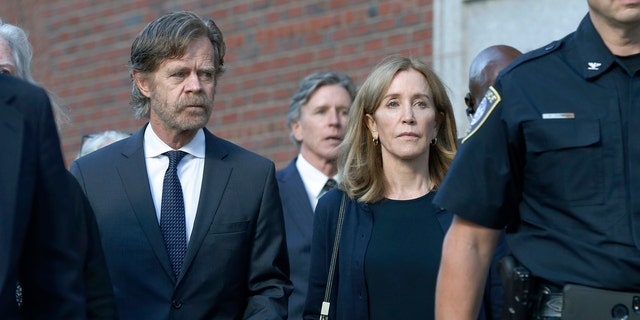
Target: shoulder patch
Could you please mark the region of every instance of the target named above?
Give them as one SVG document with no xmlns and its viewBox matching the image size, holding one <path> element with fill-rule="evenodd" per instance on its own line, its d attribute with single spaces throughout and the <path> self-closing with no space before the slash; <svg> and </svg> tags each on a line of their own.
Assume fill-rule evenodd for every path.
<svg viewBox="0 0 640 320">
<path fill-rule="evenodd" d="M 491 86 L 485 95 L 477 109 L 471 121 L 469 130 L 465 136 L 462 140 L 462 144 L 477 131 L 486 120 L 491 113 L 501 100 L 500 96 L 493 86 Z"/>
</svg>

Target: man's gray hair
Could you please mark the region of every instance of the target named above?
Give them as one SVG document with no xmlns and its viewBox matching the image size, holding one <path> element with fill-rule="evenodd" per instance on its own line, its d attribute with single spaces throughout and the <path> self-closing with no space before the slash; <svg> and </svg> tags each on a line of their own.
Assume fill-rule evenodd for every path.
<svg viewBox="0 0 640 320">
<path fill-rule="evenodd" d="M 300 120 L 301 114 L 301 109 L 309 100 L 314 93 L 321 87 L 327 85 L 339 85 L 346 89 L 352 100 L 355 98 L 356 92 L 356 87 L 350 77 L 343 73 L 338 71 L 318 71 L 309 75 L 302 80 L 297 91 L 292 97 L 290 101 L 289 110 L 287 116 L 287 125 L 289 129 L 291 129 L 292 123 Z M 301 143 L 300 141 L 296 140 L 292 133 L 290 133 L 291 140 L 299 147 Z"/>
<path fill-rule="evenodd" d="M 212 19 L 204 19 L 191 12 L 181 11 L 164 15 L 149 23 L 136 38 L 132 45 L 129 66 L 130 75 L 133 79 L 133 71 L 144 73 L 156 71 L 160 64 L 167 60 L 181 57 L 191 42 L 203 36 L 208 38 L 213 46 L 215 52 L 214 63 L 216 85 L 218 77 L 225 72 L 223 65 L 226 48 L 221 30 L 217 26 Z M 137 119 L 149 119 L 150 113 L 150 99 L 141 93 L 136 83 L 132 80 L 132 90 L 131 103 Z"/>
</svg>

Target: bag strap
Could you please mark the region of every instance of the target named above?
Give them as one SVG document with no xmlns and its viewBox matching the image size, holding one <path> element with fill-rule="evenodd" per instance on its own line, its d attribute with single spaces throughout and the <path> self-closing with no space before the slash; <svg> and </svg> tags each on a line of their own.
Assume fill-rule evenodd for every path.
<svg viewBox="0 0 640 320">
<path fill-rule="evenodd" d="M 338 254 L 339 245 L 341 236 L 344 217 L 345 208 L 347 199 L 346 193 L 343 193 L 338 217 L 337 226 L 333 247 L 327 282 L 324 299 L 322 304 L 320 316 L 320 320 L 328 320 L 329 311 L 330 305 L 330 300 L 335 270 Z"/>
</svg>

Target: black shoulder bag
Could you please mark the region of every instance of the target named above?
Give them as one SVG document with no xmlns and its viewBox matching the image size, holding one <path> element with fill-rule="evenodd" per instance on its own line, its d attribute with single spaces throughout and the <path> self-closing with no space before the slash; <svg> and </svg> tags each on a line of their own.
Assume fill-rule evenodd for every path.
<svg viewBox="0 0 640 320">
<path fill-rule="evenodd" d="M 334 243 L 332 253 L 330 265 L 324 299 L 322 304 L 320 316 L 319 320 L 328 320 L 329 318 L 330 301 L 334 275 L 338 254 L 339 245 L 340 241 L 345 209 L 346 203 L 347 198 L 346 193 L 343 193 L 340 207 L 339 212 Z"/>
</svg>

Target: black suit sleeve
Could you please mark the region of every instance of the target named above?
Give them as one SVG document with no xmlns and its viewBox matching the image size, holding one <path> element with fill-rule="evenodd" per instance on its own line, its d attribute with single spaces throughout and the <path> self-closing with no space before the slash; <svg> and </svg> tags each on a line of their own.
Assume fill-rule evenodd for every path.
<svg viewBox="0 0 640 320">
<path fill-rule="evenodd" d="M 20 201 L 30 202 L 31 212 L 25 236 L 19 276 L 23 290 L 23 310 L 26 319 L 85 319 L 85 300 L 82 279 L 82 263 L 81 259 L 78 223 L 69 200 L 69 186 L 58 137 L 48 97 L 44 90 L 31 88 L 17 95 L 14 105 L 23 113 L 25 121 L 24 130 L 24 146 L 22 154 L 23 171 L 24 176 L 34 177 L 34 183 L 25 183 L 36 187 L 19 192 L 33 192 L 33 197 L 23 196 Z"/>
</svg>

